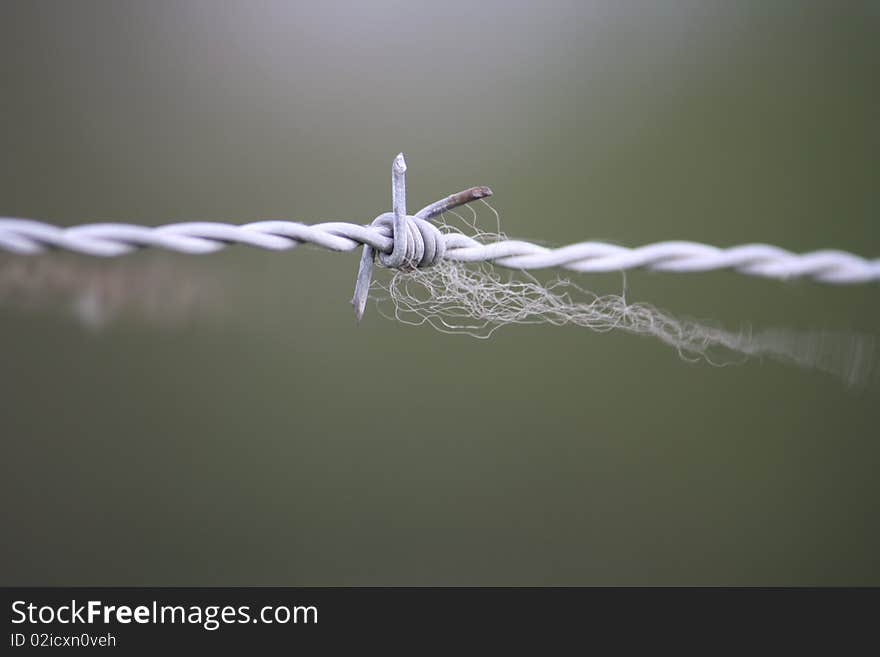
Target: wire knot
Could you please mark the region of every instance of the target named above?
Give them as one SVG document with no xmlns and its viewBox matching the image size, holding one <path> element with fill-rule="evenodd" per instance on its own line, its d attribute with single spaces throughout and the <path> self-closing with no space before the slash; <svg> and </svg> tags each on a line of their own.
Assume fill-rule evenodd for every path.
<svg viewBox="0 0 880 657">
<path fill-rule="evenodd" d="M 403 231 L 394 231 L 394 213 L 387 212 L 380 215 L 372 222 L 372 226 L 383 227 L 391 229 L 394 242 L 392 251 L 388 253 L 378 252 L 378 259 L 385 267 L 406 271 L 412 271 L 418 268 L 424 268 L 433 266 L 443 259 L 446 251 L 446 245 L 444 237 L 437 227 L 428 221 L 412 215 L 405 215 L 404 227 Z"/>
<path fill-rule="evenodd" d="M 377 250 L 380 263 L 389 268 L 407 272 L 433 266 L 442 260 L 446 253 L 446 237 L 429 221 L 446 211 L 472 201 L 493 195 L 489 187 L 473 187 L 435 202 L 421 209 L 414 216 L 406 213 L 406 197 L 405 174 L 407 167 L 404 155 L 400 153 L 395 158 L 392 165 L 392 212 L 386 212 L 375 218 L 371 225 L 387 230 L 393 239 L 391 252 L 379 251 L 365 241 L 352 302 L 358 320 L 362 319 L 371 283 L 373 262 Z"/>
</svg>

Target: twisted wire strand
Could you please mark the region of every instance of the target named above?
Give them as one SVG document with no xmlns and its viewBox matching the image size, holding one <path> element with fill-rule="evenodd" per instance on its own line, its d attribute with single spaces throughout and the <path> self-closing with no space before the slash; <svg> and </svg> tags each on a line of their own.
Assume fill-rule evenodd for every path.
<svg viewBox="0 0 880 657">
<path fill-rule="evenodd" d="M 458 232 L 441 232 L 443 258 L 463 262 L 487 262 L 507 268 L 534 269 L 557 267 L 579 272 L 614 272 L 636 268 L 678 272 L 699 272 L 722 269 L 733 269 L 745 274 L 778 279 L 808 278 L 827 283 L 850 284 L 880 281 L 880 259 L 868 259 L 839 250 L 822 250 L 798 254 L 767 244 L 750 244 L 724 248 L 688 241 L 667 241 L 631 248 L 599 242 L 583 242 L 557 248 L 546 247 L 525 241 L 507 240 L 485 243 Z M 381 254 L 391 254 L 394 243 L 392 222 L 367 225 L 344 222 L 327 222 L 309 225 L 290 221 L 261 221 L 240 225 L 210 222 L 190 222 L 151 227 L 120 223 L 99 223 L 62 227 L 28 219 L 0 218 L 0 250 L 20 254 L 35 254 L 54 248 L 95 256 L 109 257 L 120 256 L 141 248 L 151 247 L 192 254 L 212 253 L 234 243 L 270 250 L 287 250 L 306 242 L 332 251 L 346 252 L 367 245 Z M 406 220 L 424 219 L 427 208 Z"/>
</svg>

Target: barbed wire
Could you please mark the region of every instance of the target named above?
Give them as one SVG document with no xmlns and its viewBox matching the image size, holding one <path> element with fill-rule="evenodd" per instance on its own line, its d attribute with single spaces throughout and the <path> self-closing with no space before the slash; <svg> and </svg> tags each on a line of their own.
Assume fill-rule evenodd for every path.
<svg viewBox="0 0 880 657">
<path fill-rule="evenodd" d="M 382 213 L 369 225 L 335 221 L 308 225 L 290 221 L 261 221 L 239 225 L 215 222 L 184 222 L 152 227 L 122 223 L 97 223 L 63 227 L 28 219 L 0 218 L 0 250 L 18 254 L 36 254 L 54 248 L 100 257 L 120 256 L 150 246 L 180 253 L 199 254 L 212 253 L 235 243 L 280 252 L 307 243 L 333 251 L 349 251 L 364 247 L 353 303 L 360 318 L 369 288 L 373 259 L 377 255 L 384 266 L 405 270 L 428 267 L 444 259 L 463 262 L 486 262 L 503 267 L 528 270 L 558 267 L 582 273 L 614 272 L 637 268 L 674 272 L 701 272 L 728 268 L 744 274 L 777 279 L 809 278 L 826 283 L 851 284 L 880 281 L 880 259 L 868 259 L 840 250 L 822 250 L 799 254 L 766 244 L 750 244 L 724 248 L 688 241 L 666 241 L 633 248 L 591 241 L 553 248 L 525 241 L 504 239 L 485 243 L 459 232 L 444 232 L 429 221 L 444 212 L 493 194 L 489 187 L 473 187 L 430 204 L 411 216 L 405 212 L 405 159 L 400 153 L 392 166 L 392 212 Z"/>
<path fill-rule="evenodd" d="M 503 240 L 486 244 L 458 232 L 441 233 L 447 259 L 466 262 L 488 262 L 508 268 L 531 269 L 558 267 L 580 272 L 612 272 L 641 267 L 662 271 L 695 272 L 722 269 L 735 269 L 745 274 L 783 279 L 807 276 L 828 283 L 859 283 L 880 280 L 880 259 L 869 260 L 843 251 L 825 250 L 799 254 L 765 244 L 754 244 L 723 248 L 688 241 L 669 241 L 631 248 L 599 242 L 583 242 L 553 249 L 525 241 Z M 97 223 L 64 228 L 32 220 L 0 218 L 0 249 L 17 254 L 34 254 L 57 248 L 94 256 L 120 256 L 144 247 L 155 247 L 181 253 L 202 254 L 213 252 L 232 244 L 239 244 L 272 250 L 286 250 L 305 242 L 341 253 L 367 245 L 384 254 L 392 253 L 393 232 L 389 227 L 369 226 L 343 222 L 328 222 L 309 225 L 290 221 L 265 221 L 239 225 L 211 222 L 190 222 L 153 227 L 116 223 Z"/>
</svg>

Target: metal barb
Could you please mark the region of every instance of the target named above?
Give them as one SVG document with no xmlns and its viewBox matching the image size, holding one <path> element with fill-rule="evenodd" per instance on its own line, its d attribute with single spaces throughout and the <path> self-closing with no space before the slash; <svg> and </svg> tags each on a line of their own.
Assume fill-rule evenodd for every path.
<svg viewBox="0 0 880 657">
<path fill-rule="evenodd" d="M 399 268 L 403 263 L 407 252 L 408 233 L 406 225 L 406 186 L 405 175 L 407 168 L 404 154 L 400 152 L 395 158 L 392 165 L 392 208 L 394 216 L 393 229 L 394 248 L 387 261 L 387 266 L 391 268 Z"/>
<path fill-rule="evenodd" d="M 407 169 L 404 153 L 399 153 L 394 159 L 392 168 L 393 247 L 391 253 L 382 261 L 390 268 L 398 268 L 402 266 L 406 257 L 409 236 L 407 227 L 405 174 Z M 491 196 L 493 191 L 488 187 L 482 186 L 467 189 L 437 201 L 419 210 L 413 217 L 429 221 L 444 212 L 479 199 Z M 362 320 L 365 309 L 372 277 L 372 270 L 376 253 L 372 246 L 364 244 L 352 300 L 357 320 Z"/>
<path fill-rule="evenodd" d="M 430 220 L 442 214 L 442 213 L 473 201 L 492 196 L 493 192 L 489 187 L 483 186 L 470 188 L 449 196 L 433 203 L 423 208 L 414 215 L 420 219 Z"/>
</svg>

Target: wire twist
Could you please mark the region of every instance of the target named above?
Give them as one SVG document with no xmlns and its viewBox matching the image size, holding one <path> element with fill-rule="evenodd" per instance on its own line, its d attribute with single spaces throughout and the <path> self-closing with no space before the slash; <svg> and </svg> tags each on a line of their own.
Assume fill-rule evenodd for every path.
<svg viewBox="0 0 880 657">
<path fill-rule="evenodd" d="M 441 232 L 430 220 L 453 208 L 493 194 L 489 187 L 474 187 L 432 203 L 411 216 L 405 212 L 405 160 L 400 153 L 392 166 L 393 212 L 382 213 L 369 225 L 344 222 L 327 222 L 309 225 L 290 221 L 261 221 L 240 225 L 212 222 L 187 222 L 151 227 L 121 223 L 97 223 L 64 228 L 28 219 L 0 218 L 0 250 L 28 256 L 54 248 L 95 256 L 110 257 L 123 255 L 140 248 L 153 247 L 182 253 L 199 254 L 215 252 L 233 243 L 271 250 L 287 250 L 306 242 L 336 252 L 364 248 L 353 301 L 358 318 L 363 314 L 369 288 L 373 260 L 377 254 L 382 265 L 406 271 L 432 266 L 444 259 L 463 262 L 486 262 L 514 269 L 537 269 L 557 267 L 583 273 L 614 272 L 637 268 L 676 272 L 701 272 L 729 268 L 745 274 L 777 279 L 810 278 L 824 283 L 850 284 L 880 281 L 880 259 L 868 259 L 840 250 L 821 250 L 799 254 L 766 244 L 750 244 L 724 248 L 688 241 L 667 241 L 631 248 L 600 242 L 583 242 L 553 249 L 517 239 L 484 243 L 458 232 Z"/>
</svg>

